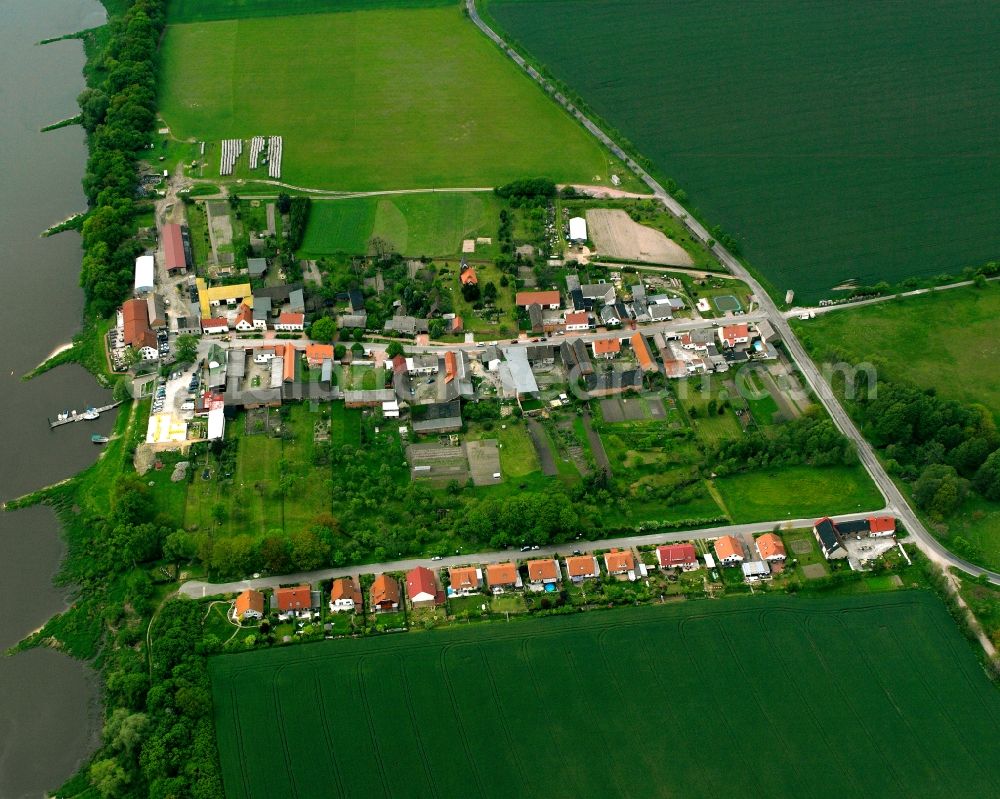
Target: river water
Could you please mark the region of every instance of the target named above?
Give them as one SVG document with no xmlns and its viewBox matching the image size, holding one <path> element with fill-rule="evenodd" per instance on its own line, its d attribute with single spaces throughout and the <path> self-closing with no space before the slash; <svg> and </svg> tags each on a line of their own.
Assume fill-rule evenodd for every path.
<svg viewBox="0 0 1000 799">
<path fill-rule="evenodd" d="M 88 439 L 93 432 L 108 432 L 113 424 L 111 417 L 49 431 L 45 418 L 65 409 L 97 404 L 108 396 L 82 368 L 62 367 L 26 384 L 18 378 L 79 330 L 83 297 L 78 282 L 81 254 L 79 236 L 73 232 L 42 240 L 40 231 L 85 206 L 80 183 L 87 155 L 82 130 L 76 126 L 42 134 L 38 128 L 76 113 L 75 96 L 83 89 L 81 43 L 73 40 L 38 47 L 38 40 L 102 24 L 105 10 L 94 0 L 0 0 L 0 298 L 0 442 L 0 499 L 6 500 L 75 474 L 94 460 L 99 451 Z M 59 786 L 91 752 L 99 735 L 100 712 L 97 677 L 88 666 L 51 650 L 36 650 L 13 657 L 0 657 L 0 798 L 39 797 Z M 0 515 L 0 650 L 10 646 L 66 607 L 66 591 L 51 584 L 64 551 L 56 518 L 46 507 Z"/>
</svg>

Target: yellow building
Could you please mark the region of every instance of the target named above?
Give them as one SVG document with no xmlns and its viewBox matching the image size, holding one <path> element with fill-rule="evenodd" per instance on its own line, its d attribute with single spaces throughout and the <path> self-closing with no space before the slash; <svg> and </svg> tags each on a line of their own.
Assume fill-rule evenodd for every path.
<svg viewBox="0 0 1000 799">
<path fill-rule="evenodd" d="M 203 319 L 213 318 L 212 306 L 220 304 L 235 304 L 242 300 L 248 307 L 253 308 L 252 286 L 248 283 L 218 286 L 209 288 L 203 278 L 196 278 L 196 285 L 198 292 L 201 315 Z"/>
</svg>

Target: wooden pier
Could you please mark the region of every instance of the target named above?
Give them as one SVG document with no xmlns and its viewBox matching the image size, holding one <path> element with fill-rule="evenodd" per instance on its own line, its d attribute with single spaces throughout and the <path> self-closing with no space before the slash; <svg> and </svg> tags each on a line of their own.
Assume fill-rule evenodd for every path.
<svg viewBox="0 0 1000 799">
<path fill-rule="evenodd" d="M 53 421 L 50 417 L 47 420 L 51 430 L 64 425 L 80 421 L 86 421 L 90 420 L 85 417 L 86 409 L 85 411 L 72 413 L 65 419 L 57 419 Z M 92 409 L 99 415 L 115 408 L 122 404 L 121 400 L 101 407 Z"/>
</svg>

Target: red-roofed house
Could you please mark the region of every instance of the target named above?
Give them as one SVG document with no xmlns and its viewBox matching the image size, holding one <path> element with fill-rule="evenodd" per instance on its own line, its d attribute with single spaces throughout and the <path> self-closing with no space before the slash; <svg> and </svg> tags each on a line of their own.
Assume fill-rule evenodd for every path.
<svg viewBox="0 0 1000 799">
<path fill-rule="evenodd" d="M 164 225 L 161 231 L 161 238 L 163 246 L 165 267 L 168 272 L 178 271 L 182 274 L 186 273 L 187 266 L 181 228 L 178 224 L 171 223 Z"/>
<path fill-rule="evenodd" d="M 242 621 L 252 618 L 260 619 L 264 613 L 264 597 L 261 592 L 251 589 L 246 589 L 236 598 L 234 606 L 234 617 L 238 620 Z"/>
<path fill-rule="evenodd" d="M 122 308 L 123 330 L 123 340 L 125 344 L 135 349 L 143 360 L 155 360 L 158 356 L 158 351 L 156 335 L 149 325 L 148 308 L 146 299 L 130 299 L 123 303 Z"/>
<path fill-rule="evenodd" d="M 331 612 L 338 613 L 342 611 L 351 612 L 360 612 L 363 608 L 362 596 L 359 583 L 355 577 L 343 577 L 334 580 L 331 587 L 329 607 Z"/>
<path fill-rule="evenodd" d="M 285 312 L 280 314 L 274 325 L 274 329 L 277 331 L 294 332 L 303 330 L 305 315 L 302 313 Z"/>
<path fill-rule="evenodd" d="M 321 366 L 324 360 L 332 360 L 334 357 L 334 346 L 329 344 L 319 344 L 311 343 L 306 346 L 305 353 L 310 367 L 315 368 Z"/>
<path fill-rule="evenodd" d="M 451 321 L 451 332 L 454 333 L 462 332 L 464 328 L 464 324 L 463 320 L 461 316 L 455 315 Z"/>
<path fill-rule="evenodd" d="M 765 533 L 756 539 L 755 544 L 761 559 L 769 562 L 776 561 L 784 561 L 786 558 L 786 551 L 782 540 L 775 533 Z"/>
<path fill-rule="evenodd" d="M 463 286 L 468 285 L 478 285 L 478 277 L 475 269 L 471 266 L 467 266 L 462 272 L 460 276 L 460 281 Z"/>
<path fill-rule="evenodd" d="M 407 371 L 407 364 L 406 359 L 402 354 L 398 354 L 392 358 L 393 370 L 394 374 L 405 374 Z"/>
<path fill-rule="evenodd" d="M 423 566 L 418 566 L 407 573 L 406 578 L 407 595 L 412 608 L 434 607 L 443 604 L 444 598 L 433 571 Z"/>
<path fill-rule="evenodd" d="M 203 334 L 223 334 L 228 333 L 229 327 L 227 319 L 220 317 L 214 318 L 202 319 L 201 323 Z"/>
<path fill-rule="evenodd" d="M 481 585 L 483 577 L 481 569 L 476 567 L 457 567 L 449 569 L 449 594 L 468 595 L 477 591 Z"/>
<path fill-rule="evenodd" d="M 680 568 L 685 571 L 695 570 L 699 567 L 696 550 L 693 544 L 687 543 L 658 546 L 656 552 L 660 568 Z"/>
<path fill-rule="evenodd" d="M 870 533 L 871 537 L 881 537 L 894 535 L 896 524 L 895 518 L 891 516 L 873 516 L 868 519 Z"/>
<path fill-rule="evenodd" d="M 519 307 L 526 307 L 536 304 L 554 311 L 559 308 L 561 304 L 560 294 L 558 290 L 549 290 L 547 291 L 527 291 L 517 292 L 516 297 L 516 305 Z"/>
<path fill-rule="evenodd" d="M 386 574 L 380 574 L 374 581 L 370 589 L 370 607 L 377 612 L 391 612 L 399 609 L 400 595 L 399 583 L 392 577 Z"/>
<path fill-rule="evenodd" d="M 631 550 L 613 550 L 604 555 L 605 568 L 607 569 L 609 575 L 622 575 L 635 571 L 635 559 Z"/>
<path fill-rule="evenodd" d="M 565 314 L 564 325 L 566 332 L 577 332 L 589 330 L 589 315 L 587 311 L 574 311 Z"/>
<path fill-rule="evenodd" d="M 506 590 L 523 588 L 523 584 L 516 565 L 512 562 L 488 564 L 486 569 L 487 581 L 494 594 L 503 594 Z"/>
<path fill-rule="evenodd" d="M 739 344 L 748 344 L 750 339 L 749 328 L 747 324 L 743 323 L 742 324 L 726 325 L 718 330 L 719 339 L 722 343 L 731 348 Z"/>
<path fill-rule="evenodd" d="M 561 573 L 558 561 L 553 559 L 530 560 L 527 565 L 530 584 L 534 586 L 542 585 L 559 582 L 561 578 Z"/>
<path fill-rule="evenodd" d="M 640 332 L 636 332 L 630 339 L 630 343 L 637 360 L 640 368 L 645 372 L 656 371 L 657 366 L 644 335 Z"/>
<path fill-rule="evenodd" d="M 598 563 L 597 558 L 591 555 L 566 557 L 567 573 L 573 582 L 578 582 L 599 576 L 600 570 Z"/>
<path fill-rule="evenodd" d="M 291 342 L 286 342 L 283 348 L 282 354 L 283 362 L 283 382 L 294 382 L 295 378 L 297 356 L 295 348 Z"/>
<path fill-rule="evenodd" d="M 457 360 L 455 352 L 451 351 L 447 351 L 444 355 L 445 375 L 445 384 L 452 382 L 455 378 L 457 374 Z"/>
<path fill-rule="evenodd" d="M 234 326 L 237 331 L 246 332 L 254 329 L 253 310 L 246 303 L 241 303 L 237 313 Z"/>
<path fill-rule="evenodd" d="M 744 552 L 743 547 L 737 538 L 728 535 L 717 539 L 714 545 L 715 554 L 723 565 L 735 565 L 741 563 L 744 559 Z"/>
<path fill-rule="evenodd" d="M 309 585 L 300 585 L 292 588 L 280 588 L 275 590 L 275 598 L 279 611 L 283 613 L 300 614 L 309 614 L 312 609 L 311 589 Z"/>
<path fill-rule="evenodd" d="M 600 357 L 607 359 L 611 359 L 620 353 L 621 347 L 621 341 L 617 338 L 610 338 L 606 339 L 597 339 L 592 342 L 592 348 L 595 358 Z"/>
</svg>

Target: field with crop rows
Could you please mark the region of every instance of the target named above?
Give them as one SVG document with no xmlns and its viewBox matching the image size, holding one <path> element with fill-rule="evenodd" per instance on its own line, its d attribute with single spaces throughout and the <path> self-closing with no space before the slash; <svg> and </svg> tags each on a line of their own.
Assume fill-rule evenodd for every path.
<svg viewBox="0 0 1000 799">
<path fill-rule="evenodd" d="M 453 6 L 445 7 L 389 8 L 282 16 L 258 16 L 168 25 L 161 54 L 160 110 L 174 137 L 214 142 L 208 166 L 218 170 L 218 140 L 280 134 L 284 137 L 282 180 L 290 185 L 348 190 L 468 187 L 490 187 L 524 176 L 544 175 L 558 181 L 608 180 L 611 167 L 600 145 L 512 64 Z M 250 173 L 245 152 L 235 175 L 249 179 L 266 176 L 266 170 Z"/>
<path fill-rule="evenodd" d="M 857 4 L 782 0 L 668 3 L 652 0 L 489 0 L 487 9 L 502 28 L 654 162 L 660 175 L 676 179 L 705 218 L 738 238 L 748 261 L 767 277 L 781 297 L 792 287 L 803 301 L 835 296 L 829 289 L 850 278 L 869 283 L 959 270 L 995 258 L 1000 247 L 997 132 L 1000 127 L 1000 16 L 997 5 L 976 0 L 935 0 L 903 6 L 893 3 Z"/>
<path fill-rule="evenodd" d="M 531 797 L 632 796 L 905 797 L 984 796 L 1000 794 L 1000 699 L 940 602 L 929 592 L 830 598 L 754 598 L 630 609 L 308 645 L 213 658 L 210 662 L 220 752 L 227 797 Z"/>
</svg>

